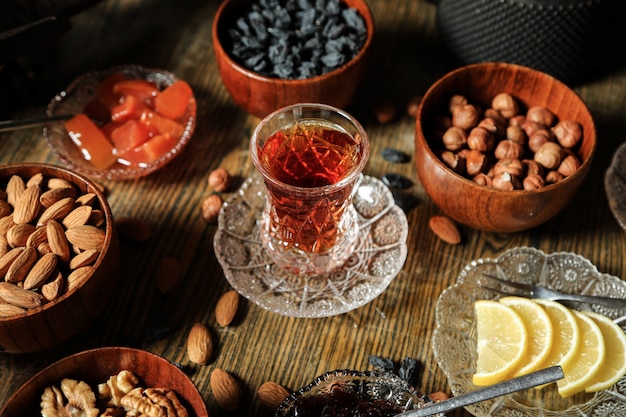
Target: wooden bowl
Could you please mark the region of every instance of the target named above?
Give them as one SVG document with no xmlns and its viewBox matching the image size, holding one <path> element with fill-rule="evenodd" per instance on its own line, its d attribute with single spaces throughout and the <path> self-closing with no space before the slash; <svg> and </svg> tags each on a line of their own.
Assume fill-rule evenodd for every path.
<svg viewBox="0 0 626 417">
<path fill-rule="evenodd" d="M 596 128 L 591 114 L 585 103 L 574 91 L 558 80 L 547 74 L 520 65 L 501 63 L 482 63 L 465 66 L 450 72 L 434 83 L 425 94 L 418 110 L 416 124 L 415 148 L 417 171 L 420 180 L 430 198 L 446 215 L 463 224 L 477 229 L 496 232 L 515 232 L 530 229 L 549 220 L 569 204 L 589 171 L 596 148 Z M 575 150 L 582 164 L 574 174 L 557 183 L 534 190 L 521 190 L 505 191 L 484 187 L 452 171 L 436 154 L 436 150 L 442 148 L 432 133 L 437 118 L 448 113 L 448 101 L 453 94 L 465 95 L 469 102 L 478 104 L 484 109 L 489 108 L 492 98 L 500 92 L 510 93 L 518 99 L 524 107 L 543 106 L 551 110 L 559 120 L 575 120 L 581 124 L 584 132 L 582 142 Z"/>
<path fill-rule="evenodd" d="M 146 351 L 123 347 L 105 347 L 80 352 L 64 358 L 42 370 L 31 378 L 14 393 L 0 411 L 0 417 L 22 417 L 40 415 L 40 398 L 45 388 L 52 385 L 58 386 L 63 378 L 70 378 L 84 381 L 89 384 L 97 395 L 97 384 L 106 382 L 110 376 L 116 375 L 123 370 L 129 370 L 137 376 L 141 387 L 161 387 L 174 391 L 181 402 L 187 409 L 190 417 L 203 417 L 208 416 L 207 409 L 202 397 L 193 383 L 182 370 L 162 357 Z"/>
<path fill-rule="evenodd" d="M 0 167 L 0 183 L 2 190 L 6 189 L 7 182 L 11 176 L 18 175 L 26 181 L 34 175 L 40 173 L 47 179 L 58 178 L 68 181 L 73 184 L 80 194 L 92 193 L 96 196 L 92 207 L 101 209 L 104 222 L 101 226 L 105 234 L 104 242 L 90 272 L 70 291 L 65 291 L 53 301 L 45 301 L 41 306 L 28 309 L 23 313 L 0 317 L 0 350 L 12 353 L 34 352 L 49 348 L 71 338 L 88 327 L 90 323 L 100 315 L 116 289 L 116 282 L 119 266 L 119 245 L 110 207 L 103 193 L 96 184 L 86 177 L 65 168 L 45 164 L 26 163 Z M 58 260 L 56 270 L 63 270 L 65 279 L 68 273 L 65 261 Z"/>
<path fill-rule="evenodd" d="M 364 19 L 367 29 L 367 38 L 358 55 L 341 67 L 325 74 L 305 79 L 283 79 L 266 77 L 243 67 L 233 60 L 229 53 L 227 30 L 230 24 L 240 15 L 242 8 L 249 4 L 250 0 L 225 0 L 219 8 L 214 18 L 212 30 L 213 46 L 219 71 L 224 85 L 236 103 L 250 114 L 262 118 L 274 111 L 285 106 L 302 102 L 321 103 L 344 109 L 349 105 L 357 88 L 364 76 L 367 56 L 373 39 L 374 26 L 372 17 L 368 4 L 363 0 L 341 0 L 348 5 L 356 9 Z"/>
</svg>

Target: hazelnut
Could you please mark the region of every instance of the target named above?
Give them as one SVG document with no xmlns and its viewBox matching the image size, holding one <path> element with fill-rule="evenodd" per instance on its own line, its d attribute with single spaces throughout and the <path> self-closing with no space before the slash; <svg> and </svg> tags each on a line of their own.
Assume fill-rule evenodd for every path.
<svg viewBox="0 0 626 417">
<path fill-rule="evenodd" d="M 582 126 L 578 122 L 570 120 L 565 120 L 558 123 L 553 127 L 552 131 L 558 142 L 565 148 L 570 149 L 575 147 L 579 143 L 582 138 L 583 133 L 582 130 Z"/>
<path fill-rule="evenodd" d="M 231 181 L 231 177 L 229 172 L 225 169 L 220 167 L 216 169 L 211 172 L 208 178 L 208 185 L 218 192 L 222 192 L 226 191 L 230 187 Z"/>
<path fill-rule="evenodd" d="M 479 121 L 478 127 L 482 127 L 492 133 L 496 138 L 503 138 L 506 130 L 505 127 L 506 126 L 501 124 L 493 118 L 487 117 Z"/>
<path fill-rule="evenodd" d="M 222 197 L 218 194 L 210 194 L 202 203 L 202 215 L 205 221 L 209 223 L 216 223 L 223 203 Z"/>
<path fill-rule="evenodd" d="M 485 154 L 479 151 L 475 150 L 471 150 L 466 154 L 465 159 L 466 171 L 469 176 L 473 177 L 484 171 L 487 165 L 487 159 Z"/>
<path fill-rule="evenodd" d="M 541 146 L 548 142 L 552 142 L 552 137 L 549 131 L 545 129 L 539 129 L 531 134 L 528 138 L 528 146 L 531 151 L 535 153 L 538 151 Z"/>
<path fill-rule="evenodd" d="M 548 185 L 558 183 L 558 182 L 563 180 L 564 178 L 562 174 L 561 174 L 557 171 L 549 171 L 546 175 L 545 180 L 545 184 Z"/>
<path fill-rule="evenodd" d="M 580 168 L 580 163 L 577 157 L 572 153 L 570 153 L 564 157 L 562 161 L 557 170 L 561 174 L 565 177 L 567 177 L 571 175 L 575 172 Z"/>
<path fill-rule="evenodd" d="M 499 161 L 494 165 L 493 170 L 494 176 L 496 176 L 502 172 L 507 172 L 512 175 L 521 179 L 524 175 L 524 167 L 522 163 L 519 159 L 504 159 Z"/>
<path fill-rule="evenodd" d="M 460 105 L 464 105 L 468 104 L 468 101 L 466 97 L 462 95 L 454 95 L 450 98 L 449 105 L 449 112 L 453 114 L 456 107 Z"/>
<path fill-rule="evenodd" d="M 478 110 L 475 105 L 469 104 L 463 105 L 457 105 L 454 109 L 452 115 L 452 125 L 457 126 L 463 129 L 468 130 L 474 127 L 478 124 L 480 116 Z"/>
<path fill-rule="evenodd" d="M 514 176 L 507 172 L 501 172 L 493 177 L 492 184 L 493 188 L 506 191 L 510 191 L 523 188 L 518 178 Z"/>
<path fill-rule="evenodd" d="M 505 138 L 524 146 L 528 143 L 528 138 L 524 130 L 519 126 L 511 125 L 506 128 Z"/>
<path fill-rule="evenodd" d="M 529 174 L 529 175 L 525 177 L 522 184 L 523 184 L 523 189 L 526 190 L 530 190 L 537 189 L 543 187 L 545 182 L 542 176 L 537 174 Z"/>
<path fill-rule="evenodd" d="M 516 116 L 519 112 L 519 105 L 517 101 L 511 94 L 505 93 L 499 93 L 493 98 L 492 103 L 492 107 L 499 112 L 502 116 L 506 118 L 510 118 Z"/>
<path fill-rule="evenodd" d="M 524 155 L 524 150 L 523 146 L 518 143 L 511 140 L 506 139 L 499 142 L 496 147 L 494 152 L 494 156 L 499 160 L 508 159 L 522 159 Z"/>
<path fill-rule="evenodd" d="M 374 114 L 378 123 L 382 124 L 386 124 L 392 122 L 396 118 L 397 112 L 395 107 L 391 102 L 386 102 L 378 105 L 374 108 Z"/>
<path fill-rule="evenodd" d="M 457 151 L 466 146 L 467 142 L 467 134 L 465 130 L 456 126 L 450 126 L 443 135 L 442 139 L 444 146 L 447 150 L 453 151 Z"/>
<path fill-rule="evenodd" d="M 420 96 L 416 96 L 409 100 L 409 101 L 406 106 L 406 110 L 407 114 L 408 115 L 414 119 L 417 115 L 420 103 L 422 99 L 422 97 Z"/>
<path fill-rule="evenodd" d="M 455 172 L 462 175 L 465 171 L 466 162 L 465 159 L 458 154 L 451 151 L 443 151 L 440 156 L 444 163 L 451 169 Z"/>
<path fill-rule="evenodd" d="M 540 124 L 546 127 L 550 127 L 554 124 L 556 117 L 553 112 L 548 109 L 544 107 L 539 106 L 535 106 L 528 109 L 526 115 L 526 119 Z"/>
<path fill-rule="evenodd" d="M 480 173 L 478 174 L 472 178 L 474 182 L 480 185 L 488 187 L 492 187 L 492 178 L 484 173 Z"/>
<path fill-rule="evenodd" d="M 522 128 L 525 132 L 528 137 L 532 136 L 536 131 L 540 130 L 544 130 L 547 128 L 543 125 L 529 120 L 525 120 L 523 124 L 521 126 Z"/>
<path fill-rule="evenodd" d="M 563 158 L 563 148 L 558 144 L 554 142 L 546 142 L 538 149 L 534 156 L 534 160 L 541 165 L 549 170 L 558 168 Z"/>
<path fill-rule="evenodd" d="M 483 127 L 476 127 L 471 129 L 467 138 L 467 144 L 470 149 L 485 152 L 491 151 L 495 145 L 495 138 L 493 134 Z"/>
<path fill-rule="evenodd" d="M 521 161 L 524 168 L 524 172 L 525 176 L 527 176 L 533 174 L 543 176 L 543 167 L 537 163 L 537 162 L 532 159 L 525 159 Z"/>
<path fill-rule="evenodd" d="M 501 113 L 495 109 L 491 108 L 485 110 L 484 118 L 488 118 L 493 119 L 497 124 L 503 127 L 505 127 L 508 123 L 508 122 L 507 118 L 503 117 Z"/>
<path fill-rule="evenodd" d="M 508 119 L 510 127 L 511 126 L 515 126 L 522 127 L 524 124 L 526 120 L 526 116 L 521 114 L 519 114 Z"/>
</svg>

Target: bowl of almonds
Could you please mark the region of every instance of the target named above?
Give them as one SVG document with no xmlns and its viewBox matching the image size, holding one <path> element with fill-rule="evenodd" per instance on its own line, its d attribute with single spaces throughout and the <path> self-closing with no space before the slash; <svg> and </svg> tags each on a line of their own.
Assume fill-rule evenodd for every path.
<svg viewBox="0 0 626 417">
<path fill-rule="evenodd" d="M 438 80 L 428 89 L 417 110 L 415 143 L 417 174 L 428 195 L 443 213 L 460 223 L 481 230 L 506 233 L 530 229 L 544 223 L 562 211 L 574 198 L 590 168 L 596 148 L 596 130 L 593 118 L 587 106 L 577 93 L 552 76 L 530 68 L 514 64 L 493 62 L 469 65 L 452 71 Z"/>
<path fill-rule="evenodd" d="M 119 265 L 119 246 L 110 208 L 103 193 L 97 185 L 86 177 L 65 168 L 46 164 L 25 163 L 0 167 L 0 300 L 0 351 L 14 353 L 23 353 L 39 351 L 51 347 L 69 339 L 88 327 L 100 314 L 113 294 Z"/>
<path fill-rule="evenodd" d="M 203 399 L 195 385 L 179 367 L 158 355 L 143 350 L 124 347 L 103 347 L 84 351 L 70 355 L 50 365 L 29 379 L 26 383 L 16 390 L 0 411 L 0 417 L 41 416 L 117 416 L 176 417 L 198 417 L 209 416 Z"/>
</svg>

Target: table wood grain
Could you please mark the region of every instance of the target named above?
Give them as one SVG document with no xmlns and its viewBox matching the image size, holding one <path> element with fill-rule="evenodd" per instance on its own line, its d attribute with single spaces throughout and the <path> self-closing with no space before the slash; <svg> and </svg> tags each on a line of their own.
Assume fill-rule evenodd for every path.
<svg viewBox="0 0 626 417">
<path fill-rule="evenodd" d="M 574 88 L 588 104 L 597 122 L 599 148 L 589 175 L 575 199 L 560 215 L 534 230 L 510 234 L 487 233 L 462 227 L 463 243 L 453 246 L 438 240 L 428 228 L 428 219 L 439 212 L 429 199 L 416 176 L 414 163 L 389 163 L 381 157 L 382 148 L 393 147 L 414 155 L 414 119 L 404 111 L 409 100 L 424 93 L 439 76 L 460 65 L 446 50 L 436 31 L 436 4 L 418 0 L 370 0 L 376 26 L 373 56 L 367 77 L 349 111 L 363 123 L 372 143 L 371 156 L 364 173 L 377 178 L 388 172 L 403 174 L 415 181 L 410 191 L 418 203 L 409 213 L 408 258 L 401 272 L 384 293 L 368 304 L 344 315 L 318 319 L 287 318 L 264 310 L 250 302 L 244 302 L 235 323 L 225 329 L 216 324 L 213 309 L 219 297 L 230 288 L 212 248 L 217 225 L 207 224 L 201 217 L 200 203 L 211 191 L 207 183 L 208 173 L 219 166 L 228 169 L 240 184 L 253 170 L 248 151 L 249 135 L 260 119 L 248 115 L 235 105 L 221 83 L 211 45 L 211 23 L 219 4 L 217 0 L 188 0 L 182 3 L 162 0 L 108 0 L 72 18 L 70 32 L 19 59 L 19 63 L 28 71 L 33 87 L 25 105 L 11 107 L 9 118 L 41 117 L 49 100 L 81 72 L 127 63 L 166 69 L 191 83 L 198 101 L 198 124 L 190 146 L 168 166 L 147 178 L 121 182 L 103 182 L 114 217 L 131 216 L 150 223 L 153 237 L 144 243 L 121 240 L 121 271 L 117 293 L 101 318 L 89 329 L 65 344 L 37 354 L 16 355 L 0 353 L 0 406 L 33 374 L 59 358 L 91 347 L 117 345 L 140 347 L 182 364 L 202 394 L 213 416 L 230 416 L 216 405 L 209 384 L 210 373 L 216 366 L 234 374 L 245 387 L 245 398 L 237 415 L 272 416 L 256 399 L 256 390 L 263 382 L 274 381 L 294 390 L 326 371 L 343 368 L 367 370 L 372 353 L 398 361 L 408 356 L 420 361 L 418 389 L 423 392 L 449 391 L 445 376 L 434 359 L 431 342 L 435 324 L 435 304 L 440 293 L 454 283 L 462 268 L 476 258 L 493 257 L 512 247 L 529 246 L 548 252 L 571 251 L 590 259 L 601 272 L 626 277 L 626 236 L 610 212 L 603 184 L 604 174 L 617 147 L 626 139 L 626 70 L 622 62 Z M 0 133 L 0 165 L 24 161 L 56 163 L 43 140 L 40 128 Z M 184 345 L 189 329 L 198 321 L 212 327 L 218 348 L 212 363 L 202 366 L 189 362 Z M 182 262 L 184 278 L 176 290 L 165 297 L 156 291 L 154 280 L 159 259 L 172 256 Z M 394 122 L 381 124 L 374 117 L 374 108 L 389 102 L 398 113 Z M 464 410 L 449 415 L 470 416 Z"/>
</svg>

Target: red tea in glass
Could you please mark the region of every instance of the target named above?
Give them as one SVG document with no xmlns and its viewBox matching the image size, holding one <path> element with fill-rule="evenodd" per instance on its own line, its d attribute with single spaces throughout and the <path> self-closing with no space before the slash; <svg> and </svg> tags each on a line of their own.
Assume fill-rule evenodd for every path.
<svg viewBox="0 0 626 417">
<path fill-rule="evenodd" d="M 268 192 L 266 205 L 261 223 L 261 237 L 268 253 L 280 266 L 298 272 L 316 274 L 327 272 L 343 263 L 353 250 L 358 233 L 358 221 L 352 202 L 354 187 L 367 160 L 369 153 L 369 145 L 363 129 L 352 117 L 341 111 L 324 105 L 303 104 L 288 107 L 269 116 L 258 126 L 252 138 L 251 147 L 253 161 L 264 179 Z"/>
</svg>

